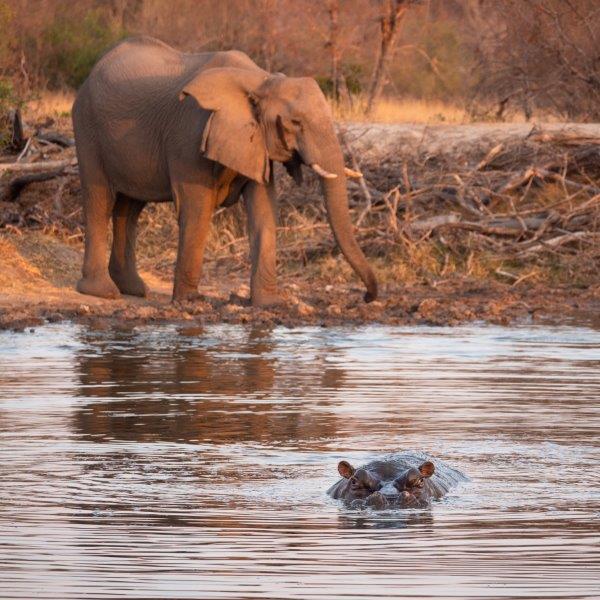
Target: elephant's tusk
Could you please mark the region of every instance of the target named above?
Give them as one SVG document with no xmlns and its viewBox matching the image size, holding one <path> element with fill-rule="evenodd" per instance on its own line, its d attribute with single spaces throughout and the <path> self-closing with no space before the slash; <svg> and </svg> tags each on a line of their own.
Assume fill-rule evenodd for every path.
<svg viewBox="0 0 600 600">
<path fill-rule="evenodd" d="M 314 163 L 310 165 L 313 170 L 320 176 L 327 179 L 332 179 L 337 178 L 337 174 L 332 173 L 325 171 L 318 163 Z"/>
<path fill-rule="evenodd" d="M 345 167 L 344 170 L 347 177 L 352 178 L 362 178 L 363 174 L 361 172 Z"/>
</svg>

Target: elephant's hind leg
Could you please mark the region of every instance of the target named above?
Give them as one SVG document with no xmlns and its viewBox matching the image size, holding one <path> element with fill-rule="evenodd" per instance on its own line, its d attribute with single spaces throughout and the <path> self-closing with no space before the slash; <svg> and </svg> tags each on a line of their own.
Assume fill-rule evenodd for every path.
<svg viewBox="0 0 600 600">
<path fill-rule="evenodd" d="M 109 276 L 107 265 L 107 232 L 109 220 L 114 204 L 114 196 L 107 182 L 97 168 L 94 172 L 94 176 L 92 181 L 84 175 L 84 171 L 80 166 L 83 195 L 83 203 L 85 223 L 85 241 L 84 260 L 81 279 L 77 282 L 77 290 L 84 294 L 107 298 L 119 298 L 119 290 Z"/>
<path fill-rule="evenodd" d="M 148 291 L 146 285 L 137 272 L 135 248 L 138 219 L 145 205 L 145 202 L 120 194 L 118 194 L 113 211 L 113 242 L 109 265 L 110 276 L 122 294 L 145 297 Z"/>
</svg>

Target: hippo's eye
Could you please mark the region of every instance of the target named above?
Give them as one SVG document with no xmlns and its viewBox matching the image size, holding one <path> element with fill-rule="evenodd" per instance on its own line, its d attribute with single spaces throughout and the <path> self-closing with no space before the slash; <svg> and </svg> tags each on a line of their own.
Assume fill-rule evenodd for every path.
<svg viewBox="0 0 600 600">
<path fill-rule="evenodd" d="M 360 483 L 356 477 L 352 477 L 350 480 L 351 486 L 354 487 L 359 487 L 360 485 Z"/>
</svg>

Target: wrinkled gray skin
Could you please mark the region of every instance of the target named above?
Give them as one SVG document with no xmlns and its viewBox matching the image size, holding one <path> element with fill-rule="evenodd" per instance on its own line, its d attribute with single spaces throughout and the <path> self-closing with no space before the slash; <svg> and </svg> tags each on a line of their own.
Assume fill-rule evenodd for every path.
<svg viewBox="0 0 600 600">
<path fill-rule="evenodd" d="M 148 290 L 137 272 L 135 252 L 136 229 L 139 216 L 147 201 L 175 201 L 179 224 L 179 242 L 173 294 L 174 300 L 187 300 L 196 297 L 210 220 L 216 207 L 233 204 L 243 195 L 248 218 L 251 264 L 251 297 L 254 305 L 267 305 L 279 302 L 276 280 L 276 211 L 271 161 L 281 161 L 297 182 L 301 183 L 301 165 L 317 164 L 336 178 L 322 178 L 322 187 L 330 225 L 341 250 L 367 288 L 366 302 L 377 297 L 377 281 L 355 240 L 349 216 L 343 158 L 327 102 L 313 78 L 291 78 L 263 71 L 244 54 L 236 51 L 193 54 L 183 54 L 155 39 L 144 37 L 124 40 L 102 57 L 80 89 L 73 108 L 73 120 L 84 200 L 86 233 L 83 275 L 76 288 L 82 293 L 115 299 L 120 293 L 144 296 Z M 107 263 L 107 226 L 113 216 L 113 246 Z"/>
<path fill-rule="evenodd" d="M 464 481 L 466 477 L 459 472 L 438 461 L 435 464 L 422 456 L 412 453 L 392 455 L 357 468 L 352 467 L 347 461 L 341 461 L 338 465 L 338 472 L 343 477 L 326 492 L 333 498 L 342 500 L 349 506 L 353 508 L 371 507 L 377 509 L 424 507 L 428 506 L 432 500 L 441 498 L 460 481 Z"/>
</svg>

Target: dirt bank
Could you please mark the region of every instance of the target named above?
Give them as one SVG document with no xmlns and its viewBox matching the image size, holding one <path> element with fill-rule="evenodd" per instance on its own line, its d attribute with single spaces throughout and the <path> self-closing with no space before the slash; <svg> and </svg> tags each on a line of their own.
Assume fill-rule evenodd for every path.
<svg viewBox="0 0 600 600">
<path fill-rule="evenodd" d="M 25 186 L 13 199 L 5 195 L 15 175 L 3 177 L 4 191 L 0 205 L 0 327 L 21 329 L 48 321 L 67 319 L 96 323 L 193 322 L 261 322 L 328 325 L 371 322 L 395 324 L 456 324 L 476 320 L 505 324 L 532 319 L 597 323 L 600 315 L 599 189 L 600 171 L 600 125 L 551 125 L 542 128 L 524 124 L 442 125 L 342 125 L 348 160 L 365 173 L 364 182 L 349 182 L 352 219 L 358 224 L 357 236 L 381 282 L 381 299 L 366 306 L 362 301 L 363 290 L 334 245 L 325 218 L 317 181 L 309 175 L 303 188 L 296 188 L 284 174 L 280 178 L 279 272 L 286 305 L 269 311 L 248 307 L 248 264 L 244 214 L 240 206 L 218 212 L 208 246 L 205 273 L 200 289 L 202 300 L 184 305 L 172 305 L 170 299 L 177 235 L 173 210 L 167 205 L 151 205 L 144 211 L 139 239 L 139 263 L 151 291 L 147 299 L 125 297 L 114 302 L 80 295 L 74 289 L 81 267 L 83 230 L 81 220 L 79 183 L 72 164 L 73 150 L 44 146 L 43 151 L 24 160 L 65 160 L 70 165 L 56 176 Z"/>
<path fill-rule="evenodd" d="M 382 287 L 380 300 L 367 305 L 362 300 L 363 291 L 358 284 L 343 282 L 328 283 L 326 278 L 315 280 L 283 274 L 282 285 L 287 305 L 269 310 L 256 310 L 249 306 L 246 278 L 240 274 L 213 276 L 200 287 L 201 300 L 183 305 L 170 303 L 171 283 L 150 272 L 142 273 L 151 290 L 148 299 L 125 297 L 118 300 L 105 300 L 81 295 L 73 289 L 79 273 L 82 254 L 80 250 L 64 244 L 49 236 L 40 234 L 18 235 L 3 235 L 0 241 L 3 270 L 0 280 L 0 328 L 21 330 L 50 322 L 70 320 L 101 326 L 120 323 L 126 326 L 153 322 L 210 323 L 268 323 L 292 326 L 311 324 L 325 326 L 368 323 L 454 325 L 476 320 L 505 324 L 543 320 L 557 323 L 576 322 L 600 326 L 600 285 L 583 289 L 556 286 L 550 294 L 547 286 L 524 284 L 517 286 L 472 278 L 449 278 L 425 284 L 386 283 Z"/>
</svg>

